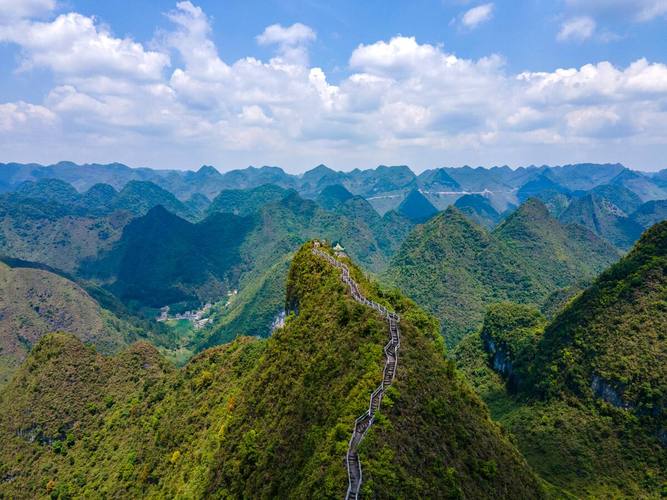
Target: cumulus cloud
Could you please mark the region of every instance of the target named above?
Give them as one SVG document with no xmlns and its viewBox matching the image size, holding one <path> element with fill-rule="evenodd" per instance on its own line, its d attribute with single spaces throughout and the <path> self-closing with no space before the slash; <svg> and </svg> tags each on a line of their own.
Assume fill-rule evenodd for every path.
<svg viewBox="0 0 667 500">
<path fill-rule="evenodd" d="M 462 17 L 461 22 L 465 27 L 473 29 L 481 24 L 490 20 L 493 17 L 494 3 L 487 3 L 472 8 L 465 12 Z"/>
<path fill-rule="evenodd" d="M 56 7 L 56 0 L 0 0 L 0 19 L 11 20 L 33 17 L 40 17 L 51 13 Z"/>
<path fill-rule="evenodd" d="M 188 72 L 200 79 L 216 81 L 229 75 L 229 67 L 219 58 L 216 46 L 210 38 L 211 34 L 211 26 L 208 18 L 201 8 L 194 5 L 189 1 L 177 2 L 176 8 L 167 14 L 168 19 L 176 26 L 175 30 L 167 36 L 167 44 L 178 51 L 184 60 Z"/>
<path fill-rule="evenodd" d="M 556 38 L 560 41 L 571 41 L 569 40 L 582 41 L 588 39 L 594 34 L 596 27 L 596 23 L 593 18 L 586 16 L 574 17 L 563 22 Z"/>
<path fill-rule="evenodd" d="M 22 49 L 19 71 L 25 71 L 35 67 L 45 67 L 50 69 L 57 75 L 75 75 L 80 77 L 92 75 L 122 75 L 147 80 L 160 80 L 163 68 L 169 64 L 169 58 L 165 54 L 145 50 L 142 45 L 127 38 L 123 39 L 115 38 L 105 29 L 95 24 L 94 19 L 75 13 L 57 16 L 52 22 L 36 22 L 26 20 L 0 25 L 0 42 L 10 42 L 19 45 Z"/>
<path fill-rule="evenodd" d="M 297 64 L 307 64 L 308 60 L 307 44 L 316 39 L 316 33 L 309 27 L 301 23 L 296 23 L 288 27 L 284 27 L 279 24 L 274 24 L 267 27 L 261 34 L 256 37 L 257 41 L 260 45 L 275 45 L 278 47 L 279 55 L 283 60 Z"/>
<path fill-rule="evenodd" d="M 296 45 L 315 40 L 316 36 L 315 32 L 309 27 L 301 23 L 296 23 L 288 27 L 284 27 L 279 24 L 274 24 L 267 27 L 262 34 L 257 36 L 258 43 L 265 45 L 273 44 L 290 45 Z"/>
<path fill-rule="evenodd" d="M 172 25 L 151 49 L 132 39 L 116 37 L 94 19 L 74 13 L 58 16 L 49 22 L 24 19 L 13 23 L 0 23 L 0 40 L 20 46 L 18 70 L 27 72 L 37 67 L 50 69 L 56 82 L 42 102 L 0 103 L 0 128 L 4 153 L 16 159 L 37 160 L 35 150 L 25 145 L 39 138 L 44 153 L 82 160 L 110 159 L 167 166 L 192 166 L 197 163 L 282 163 L 288 167 L 333 160 L 339 166 L 398 161 L 424 166 L 453 161 L 545 161 L 546 147 L 569 154 L 573 151 L 640 152 L 667 145 L 667 66 L 640 59 L 624 68 L 605 62 L 543 72 L 509 73 L 502 57 L 493 54 L 475 60 L 461 57 L 438 45 L 420 43 L 416 38 L 399 36 L 356 47 L 349 56 L 348 75 L 333 83 L 323 69 L 309 64 L 306 57 L 292 57 L 291 48 L 305 48 L 317 35 L 305 25 L 267 27 L 257 38 L 258 43 L 277 47 L 277 55 L 267 61 L 249 57 L 224 62 L 212 38 L 213 24 L 203 9 L 185 0 L 166 14 Z M 623 156 L 597 158 L 605 160 L 622 160 Z"/>
<path fill-rule="evenodd" d="M 40 128 L 47 127 L 53 124 L 57 121 L 57 117 L 55 113 L 43 106 L 28 103 L 21 101 L 15 103 L 10 103 L 0 104 L 0 131 L 7 133 L 14 132 L 28 131 L 36 127 Z"/>
</svg>

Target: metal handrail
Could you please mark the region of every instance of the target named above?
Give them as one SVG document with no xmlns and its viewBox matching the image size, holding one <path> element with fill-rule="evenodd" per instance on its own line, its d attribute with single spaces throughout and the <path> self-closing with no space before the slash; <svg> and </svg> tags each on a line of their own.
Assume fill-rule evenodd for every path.
<svg viewBox="0 0 667 500">
<path fill-rule="evenodd" d="M 396 375 L 398 364 L 398 350 L 400 346 L 400 330 L 398 326 L 401 317 L 394 312 L 389 312 L 386 307 L 368 299 L 361 293 L 356 282 L 350 276 L 349 268 L 329 254 L 313 247 L 312 252 L 322 257 L 334 266 L 342 270 L 342 281 L 349 286 L 351 295 L 356 301 L 368 306 L 379 312 L 389 322 L 389 332 L 390 340 L 384 347 L 385 361 L 381 383 L 371 394 L 368 408 L 363 414 L 356 418 L 352 435 L 349 441 L 346 457 L 346 464 L 348 475 L 348 486 L 345 499 L 358 499 L 359 490 L 363 480 L 361 464 L 356 451 L 359 444 L 369 430 L 375 419 L 375 412 L 379 411 L 386 387 L 390 386 Z M 358 483 L 354 482 L 350 463 L 352 455 L 356 457 L 356 461 L 358 477 Z M 393 370 L 390 383 L 385 384 L 387 370 L 392 362 L 393 362 Z M 359 433 L 358 426 L 368 418 L 368 422 L 363 431 Z M 373 410 L 373 402 L 374 398 L 379 398 L 377 410 Z M 396 339 L 394 339 L 394 331 L 392 325 L 395 329 Z M 393 353 L 388 352 L 393 346 Z M 388 358 L 393 357 L 393 361 Z"/>
</svg>

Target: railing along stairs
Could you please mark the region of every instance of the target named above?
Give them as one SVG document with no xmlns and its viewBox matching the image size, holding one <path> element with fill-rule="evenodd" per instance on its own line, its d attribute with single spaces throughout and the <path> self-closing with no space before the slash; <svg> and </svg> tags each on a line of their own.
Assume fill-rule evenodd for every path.
<svg viewBox="0 0 667 500">
<path fill-rule="evenodd" d="M 345 500 L 357 500 L 363 479 L 362 470 L 357 451 L 359 445 L 374 421 L 375 415 L 380 408 L 382 400 L 387 388 L 391 385 L 395 377 L 398 364 L 398 352 L 400 345 L 400 330 L 398 325 L 401 317 L 397 314 L 389 311 L 383 306 L 366 298 L 360 291 L 358 285 L 351 277 L 348 267 L 330 254 L 315 247 L 311 252 L 323 258 L 332 265 L 341 270 L 342 281 L 348 286 L 351 294 L 355 301 L 372 308 L 381 314 L 388 321 L 390 341 L 384 346 L 385 361 L 382 380 L 380 384 L 371 394 L 368 410 L 355 420 L 354 428 L 349 443 L 346 458 L 346 464 L 348 475 L 348 487 Z"/>
</svg>

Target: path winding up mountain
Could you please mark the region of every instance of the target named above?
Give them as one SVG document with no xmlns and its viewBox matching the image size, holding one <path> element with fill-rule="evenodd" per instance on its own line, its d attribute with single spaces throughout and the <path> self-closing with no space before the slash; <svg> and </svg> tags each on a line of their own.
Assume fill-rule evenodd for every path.
<svg viewBox="0 0 667 500">
<path fill-rule="evenodd" d="M 398 350 L 400 346 L 400 331 L 398 325 L 401 317 L 395 313 L 390 312 L 383 306 L 366 298 L 359 290 L 357 283 L 351 277 L 348 267 L 329 254 L 317 248 L 318 242 L 312 253 L 323 258 L 333 265 L 341 270 L 343 282 L 349 287 L 352 297 L 358 302 L 376 310 L 387 320 L 389 327 L 390 341 L 384 346 L 385 362 L 382 382 L 371 394 L 368 410 L 356 419 L 354 429 L 349 444 L 346 459 L 349 483 L 345 499 L 357 499 L 362 482 L 362 470 L 357 451 L 360 443 L 373 423 L 376 413 L 379 409 L 386 390 L 392 383 L 395 376 L 398 363 Z"/>
</svg>

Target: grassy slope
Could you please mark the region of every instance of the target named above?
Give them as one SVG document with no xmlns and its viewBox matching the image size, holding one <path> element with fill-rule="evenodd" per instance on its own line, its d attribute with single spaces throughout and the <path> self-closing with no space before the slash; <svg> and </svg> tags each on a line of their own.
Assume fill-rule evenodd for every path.
<svg viewBox="0 0 667 500">
<path fill-rule="evenodd" d="M 526 301 L 532 300 L 535 295 L 533 291 L 540 288 L 540 284 L 524 272 L 523 268 L 513 260 L 508 249 L 484 229 L 470 221 L 457 210 L 450 208 L 424 225 L 419 226 L 409 235 L 401 249 L 393 258 L 388 271 L 388 279 L 398 286 L 417 302 L 437 316 L 441 323 L 443 334 L 447 343 L 453 345 L 479 325 L 483 317 L 486 304 L 511 297 Z"/>
<path fill-rule="evenodd" d="M 226 485 L 232 495 L 273 496 L 288 492 L 297 497 L 341 497 L 345 484 L 345 471 L 340 457 L 344 455 L 353 420 L 366 407 L 368 396 L 380 377 L 381 347 L 387 338 L 386 325 L 372 313 L 345 296 L 337 272 L 310 254 L 307 248 L 296 255 L 289 279 L 288 302 L 299 310 L 299 315 L 290 319 L 285 329 L 274 334 L 258 370 L 263 375 L 258 379 L 249 379 L 251 398 L 242 406 L 228 430 L 229 442 L 223 447 L 217 485 Z M 442 354 L 434 321 L 398 295 L 380 296 L 381 292 L 355 269 L 353 273 L 369 295 L 393 306 L 403 315 L 401 364 L 393 393 L 362 451 L 361 460 L 365 464 L 366 492 L 385 499 L 396 495 L 421 496 L 441 496 L 463 494 L 473 497 L 496 492 L 537 495 L 537 484 L 520 459 L 489 420 L 483 406 L 457 376 Z M 251 450 L 268 450 L 269 456 L 252 456 L 251 464 L 243 461 L 230 463 L 229 459 L 251 446 Z M 289 405 L 275 404 L 284 399 L 290 401 Z M 505 473 L 495 475 L 495 467 Z M 301 345 L 298 355 L 293 349 Z"/>
<path fill-rule="evenodd" d="M 108 353 L 116 351 L 126 344 L 127 337 L 133 333 L 132 327 L 101 307 L 82 289 L 76 284 L 62 277 L 44 270 L 24 268 L 12 268 L 0 262 L 0 387 L 7 383 L 11 375 L 25 358 L 31 347 L 45 334 L 55 331 L 64 331 L 74 334 L 83 341 L 93 343 L 103 352 Z"/>
<path fill-rule="evenodd" d="M 540 388 L 547 393 L 569 391 L 579 396 L 591 397 L 591 379 L 596 375 L 611 384 L 626 402 L 649 413 L 656 412 L 665 414 L 667 399 L 667 222 L 662 222 L 647 231 L 632 251 L 618 263 L 605 272 L 549 325 L 538 348 L 536 361 L 541 368 L 538 374 Z"/>
<path fill-rule="evenodd" d="M 615 250 L 591 233 L 575 226 L 563 226 L 550 216 L 542 203 L 531 198 L 491 233 L 469 220 L 458 210 L 450 208 L 412 232 L 392 260 L 387 275 L 389 280 L 438 317 L 448 345 L 454 345 L 464 336 L 480 327 L 487 305 L 506 300 L 540 305 L 553 291 L 594 275 L 618 257 Z"/>
<path fill-rule="evenodd" d="M 382 349 L 387 337 L 386 322 L 348 296 L 335 269 L 311 254 L 308 245 L 296 254 L 288 282 L 288 304 L 300 312 L 268 341 L 244 339 L 202 353 L 181 370 L 172 370 L 147 344 L 138 344 L 114 358 L 103 358 L 71 337 L 52 334 L 41 341 L 14 381 L 0 396 L 0 407 L 12 410 L 0 412 L 0 431 L 4 445 L 0 452 L 0 477 L 12 478 L 0 484 L 0 494 L 33 496 L 68 492 L 74 496 L 223 497 L 228 495 L 254 497 L 341 498 L 347 483 L 343 459 L 354 418 L 364 410 L 370 393 L 381 377 Z M 360 454 L 367 479 L 365 487 L 379 498 L 402 496 L 540 497 L 540 486 L 515 449 L 489 419 L 484 407 L 445 359 L 434 320 L 396 294 L 384 295 L 354 267 L 353 272 L 367 293 L 401 311 L 403 342 L 396 386 Z"/>
<path fill-rule="evenodd" d="M 650 229 L 631 253 L 603 274 L 592 286 L 569 302 L 546 328 L 544 335 L 539 331 L 527 344 L 516 327 L 521 321 L 486 321 L 481 336 L 508 344 L 520 391 L 514 394 L 507 392 L 503 379 L 490 368 L 492 359 L 484 349 L 480 335 L 472 335 L 456 347 L 454 357 L 480 395 L 488 404 L 494 417 L 513 433 L 520 449 L 538 473 L 553 484 L 577 495 L 603 497 L 658 497 L 667 484 L 667 453 L 657 438 L 665 428 L 665 393 L 667 344 L 665 340 L 665 243 L 667 239 L 667 222 Z M 630 408 L 619 408 L 593 392 L 592 383 L 594 374 L 606 382 Z M 522 315 L 513 304 L 495 308 L 505 310 L 505 319 Z"/>
</svg>

